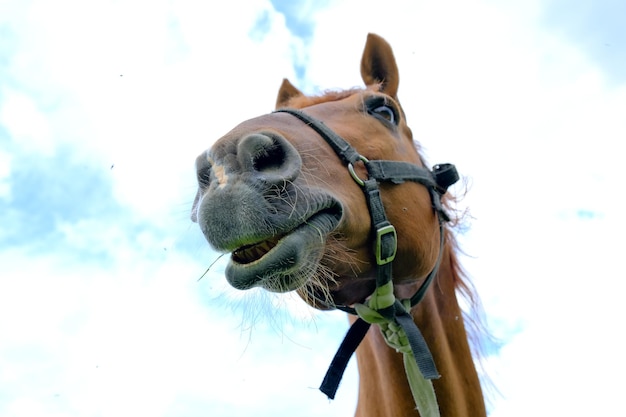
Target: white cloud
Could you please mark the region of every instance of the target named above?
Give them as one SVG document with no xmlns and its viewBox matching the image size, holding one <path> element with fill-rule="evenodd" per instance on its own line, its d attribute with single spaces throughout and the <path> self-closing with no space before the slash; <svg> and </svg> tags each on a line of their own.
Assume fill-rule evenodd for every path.
<svg viewBox="0 0 626 417">
<path fill-rule="evenodd" d="M 4 97 L 2 105 L 0 109 L 0 123 L 7 129 L 8 133 L 16 143 L 16 145 L 28 152 L 37 152 L 46 155 L 51 154 L 55 146 L 51 132 L 51 127 L 48 119 L 32 97 L 25 94 L 13 91 L 9 89 L 4 89 L 0 92 Z"/>
<path fill-rule="evenodd" d="M 14 41 L 1 95 L 0 120 L 18 151 L 47 155 L 67 143 L 89 165 L 110 175 L 115 195 L 125 210 L 117 225 L 90 218 L 59 224 L 61 241 L 47 253 L 31 253 L 28 244 L 0 253 L 0 330 L 1 386 L 5 396 L 0 409 L 9 416 L 126 415 L 277 415 L 296 408 L 312 415 L 351 415 L 354 406 L 356 385 L 353 367 L 335 402 L 329 404 L 315 389 L 347 324 L 341 316 L 298 309 L 295 324 L 270 308 L 292 312 L 298 300 L 227 291 L 220 262 L 199 282 L 195 281 L 215 256 L 187 217 L 194 190 L 193 157 L 240 121 L 270 111 L 282 77 L 295 78 L 292 59 L 308 59 L 304 91 L 360 85 L 359 62 L 367 31 L 386 36 L 395 50 L 401 73 L 400 95 L 417 139 L 423 142 L 431 162 L 453 161 L 474 184 L 464 202 L 476 217 L 472 230 L 461 238 L 471 257 L 464 260 L 481 293 L 496 334 L 508 340 L 498 357 L 487 358 L 487 367 L 504 397 L 493 400 L 493 416 L 533 414 L 539 402 L 591 412 L 618 408 L 612 387 L 593 383 L 624 371 L 621 353 L 626 346 L 614 335 L 619 312 L 619 240 L 625 231 L 620 220 L 623 201 L 617 182 L 621 154 L 616 147 L 625 136 L 626 87 L 608 84 L 602 67 L 565 38 L 540 25 L 541 2 L 495 6 L 477 1 L 436 4 L 401 1 L 378 3 L 342 1 L 315 13 L 315 32 L 309 47 L 288 32 L 285 21 L 268 2 L 224 2 L 217 11 L 197 2 L 32 2 L 0 13 L 11 18 Z M 0 196 L 7 196 L 13 156 L 0 150 Z M 270 31 L 252 40 L 248 35 L 260 14 L 268 15 Z M 251 340 L 239 327 L 244 314 L 244 325 L 256 322 Z M 84 259 L 87 247 L 109 257 Z"/>
<path fill-rule="evenodd" d="M 7 152 L 0 151 L 0 198 L 6 199 L 10 198 L 10 188 L 9 179 L 11 172 L 11 163 L 12 159 L 10 154 Z"/>
</svg>

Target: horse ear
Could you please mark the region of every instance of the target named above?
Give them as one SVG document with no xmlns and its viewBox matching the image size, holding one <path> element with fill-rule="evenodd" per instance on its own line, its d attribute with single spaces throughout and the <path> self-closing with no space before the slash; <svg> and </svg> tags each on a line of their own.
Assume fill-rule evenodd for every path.
<svg viewBox="0 0 626 417">
<path fill-rule="evenodd" d="M 276 102 L 276 109 L 278 109 L 286 106 L 288 101 L 293 98 L 298 96 L 302 96 L 304 94 L 291 84 L 288 79 L 285 78 L 280 86 Z"/>
<path fill-rule="evenodd" d="M 399 74 L 395 58 L 393 54 L 392 49 L 388 42 L 378 35 L 370 33 L 368 35 L 361 62 L 361 76 L 366 86 L 381 83 L 381 91 L 393 97 L 397 95 L 399 80 Z"/>
</svg>

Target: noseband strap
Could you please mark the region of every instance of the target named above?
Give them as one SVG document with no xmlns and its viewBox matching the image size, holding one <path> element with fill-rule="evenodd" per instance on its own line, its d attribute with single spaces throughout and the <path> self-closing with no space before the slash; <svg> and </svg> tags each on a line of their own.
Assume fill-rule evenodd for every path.
<svg viewBox="0 0 626 417">
<path fill-rule="evenodd" d="M 331 147 L 345 164 L 356 183 L 361 186 L 365 195 L 375 236 L 374 253 L 377 265 L 376 289 L 366 304 L 356 304 L 355 308 L 347 306 L 329 305 L 360 317 L 352 325 L 333 359 L 320 388 L 329 398 L 333 399 L 349 359 L 364 337 L 371 324 L 379 324 L 388 344 L 405 353 L 405 366 L 413 394 L 419 408 L 421 408 L 414 386 L 415 375 L 408 375 L 411 364 L 407 365 L 407 359 L 416 364 L 423 377 L 423 382 L 415 382 L 417 384 L 428 383 L 432 392 L 432 384 L 425 380 L 435 379 L 439 377 L 433 358 L 421 333 L 410 315 L 410 309 L 421 301 L 437 273 L 441 262 L 444 245 L 444 222 L 449 221 L 449 217 L 443 207 L 441 200 L 448 187 L 460 179 L 453 164 L 437 164 L 432 171 L 417 165 L 405 162 L 385 160 L 369 160 L 360 154 L 345 140 L 322 122 L 299 110 L 286 108 L 275 111 L 290 114 L 302 121 L 318 133 Z M 440 247 L 438 257 L 435 265 L 418 290 L 409 300 L 398 301 L 393 294 L 392 264 L 397 248 L 397 231 L 387 218 L 378 186 L 379 182 L 389 182 L 395 184 L 400 184 L 407 181 L 417 182 L 425 186 L 429 191 L 434 209 L 439 219 Z M 369 178 L 361 179 L 355 172 L 354 165 L 363 162 Z M 398 345 L 394 342 L 398 337 L 405 338 L 404 342 Z M 324 304 L 328 304 L 330 300 L 317 300 Z"/>
</svg>

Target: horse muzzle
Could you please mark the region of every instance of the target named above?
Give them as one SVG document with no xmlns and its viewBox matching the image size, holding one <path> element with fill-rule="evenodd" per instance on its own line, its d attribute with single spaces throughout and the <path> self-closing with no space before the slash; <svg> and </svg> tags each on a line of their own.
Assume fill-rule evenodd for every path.
<svg viewBox="0 0 626 417">
<path fill-rule="evenodd" d="M 323 254 L 326 238 L 339 225 L 343 212 L 341 204 L 331 196 L 316 190 L 309 190 L 306 184 L 297 182 L 301 173 L 302 161 L 296 149 L 282 136 L 274 132 L 256 132 L 243 135 L 233 147 L 232 140 L 218 141 L 214 147 L 199 157 L 197 163 L 199 188 L 191 218 L 196 220 L 210 245 L 219 251 L 232 253 L 226 271 L 227 281 L 236 288 L 243 290 L 258 286 L 277 292 L 291 291 L 304 285 Z"/>
</svg>

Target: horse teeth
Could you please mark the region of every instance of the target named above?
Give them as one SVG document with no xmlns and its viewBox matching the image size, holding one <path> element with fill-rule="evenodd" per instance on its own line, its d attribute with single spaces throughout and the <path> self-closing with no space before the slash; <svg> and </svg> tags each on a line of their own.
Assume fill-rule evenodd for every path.
<svg viewBox="0 0 626 417">
<path fill-rule="evenodd" d="M 238 249 L 233 252 L 233 258 L 238 262 L 244 264 L 250 263 L 260 259 L 268 253 L 272 249 L 276 246 L 280 237 L 277 236 L 272 238 L 250 246 L 242 247 Z"/>
</svg>

